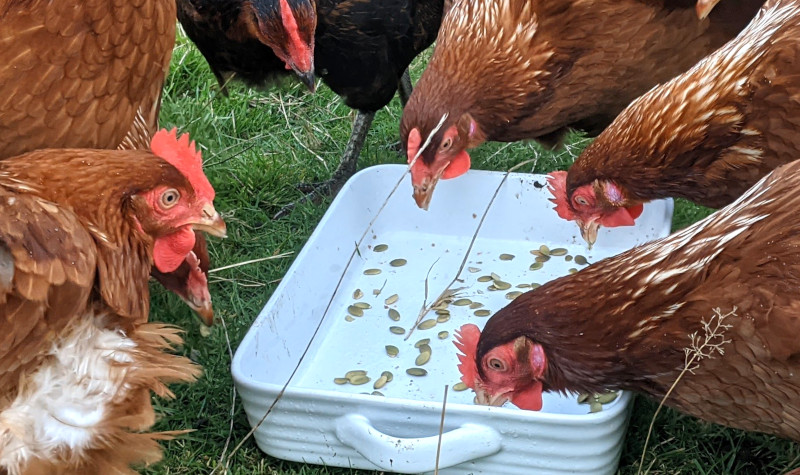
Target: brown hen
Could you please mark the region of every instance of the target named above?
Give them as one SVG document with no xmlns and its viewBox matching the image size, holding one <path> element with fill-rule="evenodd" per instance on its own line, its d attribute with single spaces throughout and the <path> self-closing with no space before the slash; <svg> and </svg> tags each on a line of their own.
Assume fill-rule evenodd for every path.
<svg viewBox="0 0 800 475">
<path fill-rule="evenodd" d="M 797 289 L 800 284 L 800 220 L 796 211 L 800 198 L 800 160 L 773 171 L 734 203 L 682 231 L 595 263 L 580 272 L 554 280 L 517 298 L 488 321 L 482 333 L 474 325 L 462 327 L 459 344 L 464 354 L 461 367 L 464 382 L 478 391 L 480 401 L 502 405 L 507 399 L 523 401 L 522 408 L 541 406 L 541 391 L 601 392 L 606 389 L 632 390 L 662 399 L 687 365 L 691 370 L 684 372 L 665 404 L 713 423 L 800 440 L 800 300 Z"/>
<path fill-rule="evenodd" d="M 589 244 L 596 239 L 598 227 L 633 223 L 635 216 L 625 219 L 631 209 L 639 210 L 643 202 L 658 198 L 682 197 L 708 207 L 720 207 L 732 202 L 759 179 L 776 167 L 796 159 L 800 150 L 800 135 L 796 132 L 800 119 L 800 4 L 794 1 L 768 1 L 755 19 L 733 40 L 683 74 L 651 90 L 635 101 L 578 157 L 567 173 L 557 172 L 551 180 L 557 211 L 562 218 L 576 220 Z"/>
<path fill-rule="evenodd" d="M 653 86 L 682 72 L 735 36 L 757 12 L 762 0 L 728 0 L 718 5 L 706 21 L 697 21 L 694 1 L 584 0 L 462 0 L 455 3 L 443 20 L 434 54 L 404 110 L 400 133 L 410 161 L 443 118 L 443 122 L 411 170 L 415 199 L 420 207 L 427 208 L 438 179 L 456 177 L 470 168 L 470 158 L 466 150 L 487 140 L 507 142 L 535 138 L 554 143 L 567 127 L 577 127 L 595 133 L 600 131 L 632 100 Z"/>
<path fill-rule="evenodd" d="M 214 191 L 202 171 L 200 157 L 186 139 L 180 141 L 163 131 L 153 138 L 154 152 L 71 149 L 42 150 L 0 161 L 0 303 L 0 472 L 15 474 L 42 473 L 82 474 L 131 473 L 129 463 L 151 463 L 161 458 L 157 440 L 171 435 L 143 433 L 156 422 L 150 395 L 171 396 L 167 383 L 193 381 L 200 372 L 187 358 L 170 355 L 166 351 L 181 341 L 176 328 L 146 323 L 149 310 L 148 278 L 152 265 L 169 272 L 179 265 L 194 245 L 193 227 L 224 235 L 225 226 L 213 206 Z M 111 175 L 120 178 L 108 183 L 102 178 Z"/>
</svg>

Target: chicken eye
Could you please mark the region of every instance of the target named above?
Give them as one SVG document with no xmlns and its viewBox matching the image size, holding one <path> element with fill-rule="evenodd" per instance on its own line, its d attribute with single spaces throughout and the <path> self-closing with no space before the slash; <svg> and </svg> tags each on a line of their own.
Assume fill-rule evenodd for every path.
<svg viewBox="0 0 800 475">
<path fill-rule="evenodd" d="M 575 197 L 574 198 L 574 202 L 579 205 L 584 206 L 588 206 L 589 204 L 587 199 L 582 196 L 577 196 Z"/>
<path fill-rule="evenodd" d="M 488 362 L 488 366 L 492 369 L 498 371 L 505 371 L 506 367 L 505 363 L 501 360 L 497 358 L 491 358 Z"/>
<path fill-rule="evenodd" d="M 180 198 L 180 192 L 174 188 L 170 188 L 162 193 L 160 200 L 160 204 L 163 209 L 168 209 L 176 205 Z"/>
<path fill-rule="evenodd" d="M 453 140 L 450 136 L 441 143 L 440 148 L 441 151 L 445 151 L 449 149 L 452 145 Z"/>
</svg>

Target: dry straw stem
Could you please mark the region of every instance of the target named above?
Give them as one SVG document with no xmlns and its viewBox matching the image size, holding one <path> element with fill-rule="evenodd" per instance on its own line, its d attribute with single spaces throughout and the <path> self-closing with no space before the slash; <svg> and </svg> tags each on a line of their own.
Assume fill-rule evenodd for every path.
<svg viewBox="0 0 800 475">
<path fill-rule="evenodd" d="M 686 372 L 693 373 L 699 366 L 700 361 L 707 358 L 713 358 L 715 354 L 724 355 L 724 345 L 732 341 L 724 338 L 725 332 L 733 326 L 723 323 L 728 316 L 736 316 L 737 307 L 735 305 L 730 312 L 723 314 L 719 308 L 712 309 L 714 313 L 708 321 L 702 320 L 704 335 L 699 335 L 697 331 L 689 335 L 691 342 L 689 347 L 684 348 L 685 356 L 684 366 L 678 376 L 660 402 L 651 420 L 642 452 L 637 474 L 641 475 L 648 446 L 657 416 L 667 400 Z M 649 468 L 645 473 L 649 472 Z"/>
<path fill-rule="evenodd" d="M 438 434 L 437 449 L 435 461 L 434 475 L 438 475 L 439 471 L 439 466 L 441 447 L 443 432 L 447 399 L 448 395 L 449 385 L 445 385 L 444 390 L 443 400 L 439 427 Z"/>
</svg>

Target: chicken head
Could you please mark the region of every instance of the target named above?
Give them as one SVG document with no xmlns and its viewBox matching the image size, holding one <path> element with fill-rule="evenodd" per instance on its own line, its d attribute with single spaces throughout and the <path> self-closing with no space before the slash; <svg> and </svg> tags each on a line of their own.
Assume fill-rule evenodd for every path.
<svg viewBox="0 0 800 475">
<path fill-rule="evenodd" d="M 600 226 L 610 227 L 625 226 L 632 226 L 643 211 L 643 205 L 639 203 L 630 203 L 621 188 L 613 182 L 596 180 L 592 183 L 578 187 L 572 194 L 568 195 L 566 182 L 568 173 L 563 171 L 557 171 L 549 174 L 548 179 L 548 189 L 554 197 L 549 200 L 556 205 L 555 210 L 562 219 L 576 221 L 580 229 L 582 237 L 590 247 L 595 243 Z"/>
<path fill-rule="evenodd" d="M 547 360 L 542 346 L 533 342 L 526 337 L 520 337 L 510 342 L 491 349 L 482 356 L 477 348 L 481 332 L 474 324 L 466 324 L 457 331 L 454 344 L 462 354 L 458 355 L 462 382 L 475 391 L 477 404 L 499 406 L 510 400 L 515 405 L 521 409 L 540 410 L 542 405 L 543 376 L 547 366 Z"/>
</svg>

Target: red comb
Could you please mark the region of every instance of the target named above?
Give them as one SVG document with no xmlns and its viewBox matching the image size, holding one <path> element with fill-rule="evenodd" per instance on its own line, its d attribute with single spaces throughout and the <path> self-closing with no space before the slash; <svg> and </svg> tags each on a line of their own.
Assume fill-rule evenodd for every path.
<svg viewBox="0 0 800 475">
<path fill-rule="evenodd" d="M 462 375 L 461 381 L 471 389 L 475 389 L 475 383 L 479 378 L 478 371 L 475 360 L 478 342 L 481 334 L 480 328 L 473 324 L 466 324 L 456 331 L 454 344 L 462 354 L 457 355 L 460 363 L 458 369 Z"/>
<path fill-rule="evenodd" d="M 178 137 L 176 127 L 169 131 L 163 129 L 159 130 L 151 140 L 151 149 L 154 154 L 167 161 L 181 172 L 190 182 L 198 196 L 213 201 L 215 192 L 202 169 L 202 160 L 201 153 L 197 150 L 194 140 L 190 143 L 188 134 L 184 134 Z"/>
<path fill-rule="evenodd" d="M 556 204 L 555 209 L 560 218 L 567 220 L 574 220 L 575 218 L 574 214 L 568 205 L 567 200 L 566 184 L 567 172 L 565 171 L 554 171 L 547 176 L 548 190 L 553 195 L 553 199 L 548 200 Z"/>
</svg>

